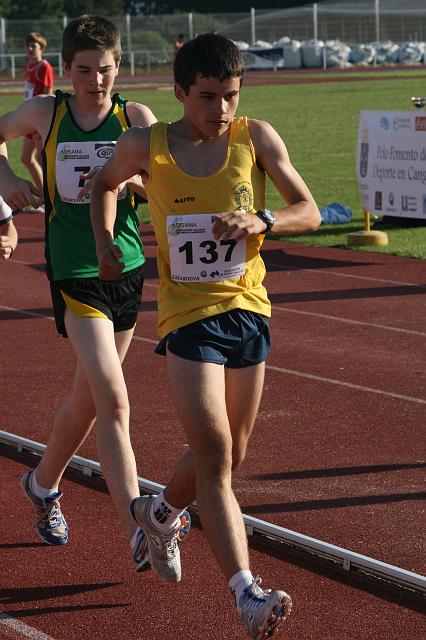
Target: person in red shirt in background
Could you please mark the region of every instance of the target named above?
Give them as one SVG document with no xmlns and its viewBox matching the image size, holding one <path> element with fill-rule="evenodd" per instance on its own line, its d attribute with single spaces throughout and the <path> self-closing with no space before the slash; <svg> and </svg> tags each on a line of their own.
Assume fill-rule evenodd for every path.
<svg viewBox="0 0 426 640">
<path fill-rule="evenodd" d="M 25 99 L 29 99 L 35 96 L 42 95 L 53 95 L 54 73 L 52 66 L 43 58 L 43 54 L 47 45 L 47 41 L 40 33 L 32 32 L 25 39 L 25 51 L 28 59 L 25 69 Z M 43 190 L 43 179 L 41 162 L 42 142 L 40 136 L 35 132 L 25 136 L 23 140 L 23 144 L 21 156 L 21 161 L 28 170 L 35 185 L 40 191 L 41 195 Z"/>
<path fill-rule="evenodd" d="M 183 33 L 180 33 L 177 38 L 174 45 L 174 55 L 176 55 L 178 51 L 183 45 L 185 41 L 184 42 L 184 37 Z"/>
</svg>

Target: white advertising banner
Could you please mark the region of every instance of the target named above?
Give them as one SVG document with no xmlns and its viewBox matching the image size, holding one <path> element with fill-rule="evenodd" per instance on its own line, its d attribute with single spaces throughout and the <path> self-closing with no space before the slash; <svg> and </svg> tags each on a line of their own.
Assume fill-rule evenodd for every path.
<svg viewBox="0 0 426 640">
<path fill-rule="evenodd" d="M 373 214 L 426 219 L 426 113 L 414 112 L 361 111 L 360 116 L 357 150 L 357 176 L 365 210 Z"/>
</svg>

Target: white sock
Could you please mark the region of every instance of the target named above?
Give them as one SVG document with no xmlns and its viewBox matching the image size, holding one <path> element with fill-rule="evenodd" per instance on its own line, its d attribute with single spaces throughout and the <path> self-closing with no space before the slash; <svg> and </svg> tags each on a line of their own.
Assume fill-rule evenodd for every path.
<svg viewBox="0 0 426 640">
<path fill-rule="evenodd" d="M 233 575 L 230 579 L 228 584 L 233 594 L 234 593 L 238 610 L 240 611 L 239 603 L 241 595 L 246 587 L 253 583 L 253 576 L 250 570 L 241 570 Z"/>
<path fill-rule="evenodd" d="M 59 491 L 58 487 L 56 487 L 49 489 L 44 488 L 40 486 L 37 482 L 36 475 L 35 471 L 31 476 L 31 488 L 34 494 L 38 497 L 44 500 L 45 499 L 53 495 Z"/>
<path fill-rule="evenodd" d="M 163 490 L 155 498 L 150 505 L 149 514 L 151 521 L 159 531 L 167 532 L 177 524 L 178 517 L 183 513 L 183 509 L 174 507 L 165 499 Z"/>
</svg>

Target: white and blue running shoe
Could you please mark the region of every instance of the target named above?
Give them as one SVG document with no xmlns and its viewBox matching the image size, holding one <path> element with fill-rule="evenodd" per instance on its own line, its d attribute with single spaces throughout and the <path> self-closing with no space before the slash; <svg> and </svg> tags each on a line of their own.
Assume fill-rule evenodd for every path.
<svg viewBox="0 0 426 640">
<path fill-rule="evenodd" d="M 132 551 L 133 560 L 136 572 L 142 572 L 150 569 L 150 562 L 147 538 L 141 528 L 137 526 L 136 535 L 136 541 Z M 181 526 L 176 535 L 179 543 L 183 541 L 189 533 L 191 525 L 190 517 L 188 511 L 181 515 Z"/>
<path fill-rule="evenodd" d="M 180 521 L 166 534 L 158 530 L 152 522 L 148 514 L 149 508 L 155 496 L 143 496 L 133 500 L 130 506 L 130 510 L 133 517 L 136 522 L 145 535 L 144 540 L 147 546 L 147 555 L 149 564 L 158 575 L 162 579 L 169 582 L 177 582 L 181 580 L 181 573 L 180 554 L 178 543 L 184 540 L 189 533 L 191 522 L 190 515 L 186 510 L 180 517 Z"/>
<path fill-rule="evenodd" d="M 290 596 L 286 592 L 279 590 L 264 590 L 260 587 L 261 577 L 255 577 L 250 585 L 244 589 L 238 603 L 238 609 L 244 625 L 249 635 L 252 640 L 263 640 L 273 635 L 278 625 L 288 617 L 291 611 L 292 603 Z"/>
<path fill-rule="evenodd" d="M 68 540 L 68 527 L 65 519 L 61 511 L 59 500 L 63 494 L 59 491 L 48 498 L 42 499 L 36 496 L 33 492 L 31 486 L 31 477 L 34 472 L 32 469 L 21 477 L 21 484 L 24 494 L 36 509 L 36 520 L 34 524 L 37 534 L 41 540 L 47 544 L 56 546 L 66 544 Z"/>
</svg>

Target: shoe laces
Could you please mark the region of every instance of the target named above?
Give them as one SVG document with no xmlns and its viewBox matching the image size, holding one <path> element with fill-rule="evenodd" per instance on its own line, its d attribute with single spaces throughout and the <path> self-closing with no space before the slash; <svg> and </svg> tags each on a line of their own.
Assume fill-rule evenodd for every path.
<svg viewBox="0 0 426 640">
<path fill-rule="evenodd" d="M 59 494 L 59 496 L 55 496 L 54 498 L 43 500 L 43 506 L 37 507 L 38 521 L 39 524 L 47 524 L 52 527 L 58 526 L 61 522 L 62 516 L 60 505 L 59 498 L 62 494 Z"/>
<path fill-rule="evenodd" d="M 244 589 L 243 596 L 246 601 L 250 602 L 250 606 L 256 609 L 261 607 L 268 598 L 272 590 L 263 590 L 260 586 L 262 580 L 260 576 L 253 577 L 252 583 Z"/>
<path fill-rule="evenodd" d="M 172 557 L 175 555 L 178 542 L 178 533 L 175 533 L 173 537 L 170 541 L 167 542 L 167 547 L 166 545 L 167 551 L 167 555 L 168 557 Z"/>
<path fill-rule="evenodd" d="M 165 548 L 167 557 L 172 557 L 175 555 L 178 542 L 179 539 L 180 523 L 178 528 L 174 527 L 168 532 L 156 532 L 155 537 L 160 543 L 161 547 Z"/>
<path fill-rule="evenodd" d="M 175 555 L 177 546 L 180 539 L 179 537 L 180 529 L 180 519 L 179 522 L 178 529 L 174 528 L 169 532 L 162 535 L 162 542 L 165 543 L 168 557 L 172 557 Z"/>
</svg>

